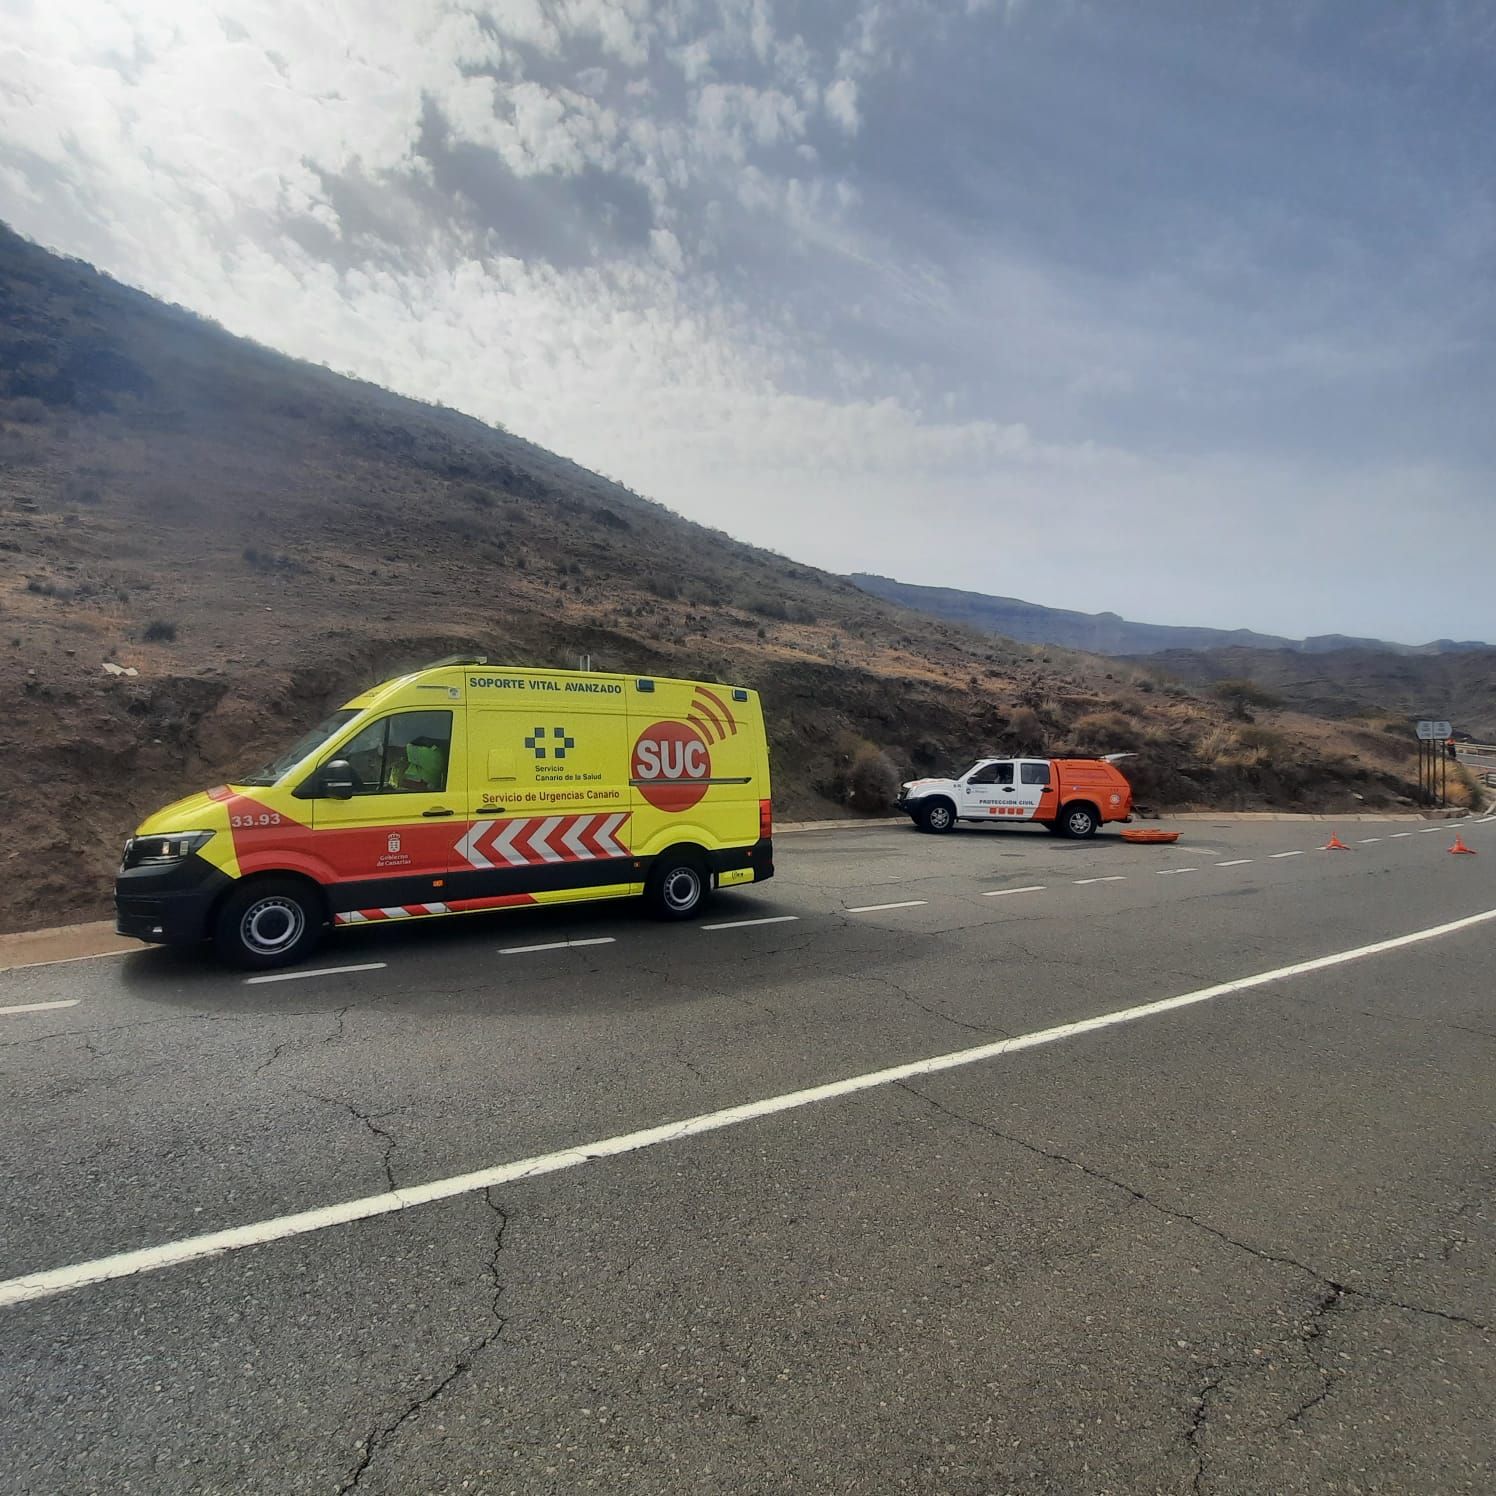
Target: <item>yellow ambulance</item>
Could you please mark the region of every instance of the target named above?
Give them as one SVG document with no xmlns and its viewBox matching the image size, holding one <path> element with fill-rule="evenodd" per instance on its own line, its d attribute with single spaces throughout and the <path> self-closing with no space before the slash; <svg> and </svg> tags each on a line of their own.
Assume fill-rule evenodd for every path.
<svg viewBox="0 0 1496 1496">
<path fill-rule="evenodd" d="M 699 912 L 714 888 L 762 881 L 773 875 L 770 773 L 761 706 L 756 691 L 703 682 L 504 667 L 473 658 L 448 660 L 382 684 L 346 704 L 256 774 L 176 802 L 144 821 L 126 846 L 115 889 L 117 931 L 148 942 L 183 943 L 212 938 L 224 958 L 247 968 L 271 968 L 306 956 L 328 927 L 449 915 L 509 907 L 642 895 L 661 918 L 686 920 Z"/>
</svg>

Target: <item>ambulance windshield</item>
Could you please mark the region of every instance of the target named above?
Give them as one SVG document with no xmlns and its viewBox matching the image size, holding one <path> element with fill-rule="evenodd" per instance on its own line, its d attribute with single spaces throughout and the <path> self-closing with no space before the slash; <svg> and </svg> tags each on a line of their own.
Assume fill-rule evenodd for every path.
<svg viewBox="0 0 1496 1496">
<path fill-rule="evenodd" d="M 252 775 L 233 781 L 246 786 L 271 786 L 359 714 L 356 709 L 343 709 L 334 713 L 302 737 L 290 748 Z"/>
</svg>

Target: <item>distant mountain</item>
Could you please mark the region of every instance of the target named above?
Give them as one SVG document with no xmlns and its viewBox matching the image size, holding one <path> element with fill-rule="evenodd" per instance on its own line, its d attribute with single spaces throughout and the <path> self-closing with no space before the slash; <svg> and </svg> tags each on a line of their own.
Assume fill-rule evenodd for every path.
<svg viewBox="0 0 1496 1496">
<path fill-rule="evenodd" d="M 883 599 L 985 632 L 1032 643 L 1048 644 L 1106 655 L 1139 655 L 1176 650 L 1205 650 L 1235 647 L 1317 654 L 1348 650 L 1384 651 L 1400 655 L 1440 655 L 1485 650 L 1489 645 L 1443 639 L 1417 646 L 1339 635 L 1323 635 L 1299 640 L 1252 631 L 1137 623 L 1110 612 L 1092 614 L 1048 607 L 1018 599 L 945 588 L 915 585 L 872 574 L 854 573 L 850 579 L 861 589 Z"/>
<path fill-rule="evenodd" d="M 1224 679 L 1250 679 L 1295 710 L 1334 719 L 1383 714 L 1407 720 L 1423 717 L 1447 721 L 1483 740 L 1496 739 L 1496 649 L 1459 649 L 1436 654 L 1353 648 L 1314 653 L 1233 647 L 1208 650 L 1172 650 L 1138 655 L 1131 661 L 1159 675 L 1203 687 Z"/>
</svg>

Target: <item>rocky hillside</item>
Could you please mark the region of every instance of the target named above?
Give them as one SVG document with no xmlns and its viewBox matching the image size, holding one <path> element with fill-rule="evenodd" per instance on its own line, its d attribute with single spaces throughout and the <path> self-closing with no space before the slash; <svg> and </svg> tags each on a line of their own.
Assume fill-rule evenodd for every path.
<svg viewBox="0 0 1496 1496">
<path fill-rule="evenodd" d="M 0 231 L 0 675 L 7 840 L 0 862 L 0 930 L 101 914 L 121 841 L 140 815 L 182 792 L 242 773 L 329 707 L 373 680 L 461 648 L 522 664 L 572 665 L 586 653 L 597 668 L 699 675 L 757 686 L 766 696 L 781 817 L 871 810 L 878 773 L 865 776 L 860 806 L 849 771 L 874 745 L 902 772 L 948 770 L 979 750 L 1135 748 L 1138 790 L 1153 805 L 1330 806 L 1388 803 L 1406 791 L 1410 756 L 1401 740 L 1274 712 L 1237 720 L 1208 690 L 1159 683 L 1137 668 L 988 637 L 902 611 L 843 580 L 734 542 L 510 434 L 274 354 Z"/>
<path fill-rule="evenodd" d="M 947 588 L 921 586 L 871 574 L 853 573 L 850 579 L 874 596 L 985 632 L 1035 643 L 1045 643 L 1107 655 L 1139 655 L 1170 651 L 1240 648 L 1287 651 L 1311 656 L 1343 653 L 1347 651 L 1386 652 L 1394 656 L 1429 657 L 1487 651 L 1488 645 L 1443 639 L 1416 646 L 1338 635 L 1321 635 L 1298 640 L 1241 629 L 1235 630 L 1140 623 L 1110 612 L 1090 613 L 1046 607 L 1019 599 Z"/>
</svg>

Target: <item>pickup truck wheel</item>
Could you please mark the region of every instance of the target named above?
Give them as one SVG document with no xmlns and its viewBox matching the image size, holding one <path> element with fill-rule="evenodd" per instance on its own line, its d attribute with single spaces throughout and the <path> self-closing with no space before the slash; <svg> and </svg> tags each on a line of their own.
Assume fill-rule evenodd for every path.
<svg viewBox="0 0 1496 1496">
<path fill-rule="evenodd" d="M 917 824 L 921 830 L 931 833 L 944 833 L 953 829 L 956 821 L 955 809 L 949 800 L 941 799 L 934 799 L 919 807 L 917 814 Z"/>
<path fill-rule="evenodd" d="M 309 954 L 322 938 L 324 915 L 314 891 L 293 879 L 256 878 L 230 893 L 220 908 L 214 926 L 214 942 L 219 955 L 229 963 L 244 969 L 265 970 L 293 963 Z"/>
<path fill-rule="evenodd" d="M 1074 805 L 1065 808 L 1061 813 L 1060 824 L 1065 835 L 1078 839 L 1088 838 L 1096 833 L 1099 823 L 1096 812 L 1090 807 L 1085 805 Z"/>
<path fill-rule="evenodd" d="M 688 853 L 667 853 L 654 865 L 646 885 L 646 901 L 654 917 L 677 922 L 695 917 L 706 903 L 710 893 L 709 875 L 699 859 Z"/>
</svg>

